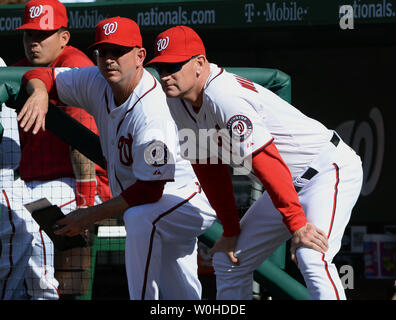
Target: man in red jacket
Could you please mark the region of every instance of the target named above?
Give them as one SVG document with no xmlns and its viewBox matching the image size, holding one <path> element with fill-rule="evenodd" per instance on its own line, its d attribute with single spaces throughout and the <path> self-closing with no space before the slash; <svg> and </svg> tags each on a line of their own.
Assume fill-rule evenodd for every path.
<svg viewBox="0 0 396 320">
<path fill-rule="evenodd" d="M 106 171 L 93 163 L 80 153 L 61 140 L 50 131 L 40 131 L 36 136 L 19 128 L 21 151 L 21 158 L 19 166 L 19 174 L 25 184 L 24 199 L 13 196 L 9 203 L 12 210 L 14 203 L 22 202 L 26 203 L 42 198 L 47 198 L 51 203 L 59 206 L 65 214 L 75 209 L 91 206 L 111 198 Z M 70 34 L 67 28 L 67 14 L 65 6 L 57 0 L 31 0 L 26 4 L 24 12 L 24 24 L 17 30 L 23 30 L 23 39 L 25 58 L 14 65 L 17 66 L 64 67 L 81 67 L 94 65 L 90 59 L 78 49 L 68 45 Z M 54 269 L 53 262 L 54 250 L 52 242 L 33 220 L 25 222 L 30 225 L 34 236 L 33 245 L 29 243 L 14 245 L 14 253 L 18 250 L 26 251 L 25 246 L 33 246 L 28 266 L 23 277 L 27 287 L 27 295 L 34 299 L 58 299 L 58 283 L 54 276 Z M 93 117 L 80 108 L 63 105 L 62 109 L 68 114 L 94 132 L 98 133 Z M 7 274 L 6 278 L 1 279 L 3 285 L 0 289 L 4 291 L 4 298 L 15 299 L 12 295 L 14 272 L 19 269 L 9 263 L 9 272 L 1 272 L 0 276 Z M 57 106 L 62 105 L 58 101 L 50 100 Z M 19 282 L 24 280 L 17 277 Z"/>
</svg>

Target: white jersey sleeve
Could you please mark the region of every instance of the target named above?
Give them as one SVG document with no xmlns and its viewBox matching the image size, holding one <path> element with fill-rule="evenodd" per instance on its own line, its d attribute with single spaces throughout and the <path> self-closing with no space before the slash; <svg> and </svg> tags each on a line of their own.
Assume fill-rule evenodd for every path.
<svg viewBox="0 0 396 320">
<path fill-rule="evenodd" d="M 250 154 L 254 154 L 264 147 L 273 140 L 280 154 L 294 177 L 302 173 L 315 157 L 320 153 L 322 148 L 330 141 L 333 132 L 317 121 L 308 117 L 274 93 L 258 84 L 237 75 L 226 72 L 212 64 L 211 69 L 211 76 L 206 84 L 205 99 L 212 104 L 217 116 L 222 120 L 222 124 L 231 132 L 232 136 L 241 139 L 242 155 L 246 157 Z"/>
<path fill-rule="evenodd" d="M 135 124 L 140 128 L 134 135 L 132 146 L 133 162 L 132 169 L 136 178 L 136 179 L 144 181 L 154 181 L 158 180 L 165 181 L 173 181 L 175 176 L 175 158 L 177 150 L 176 149 L 175 141 L 177 141 L 176 131 L 174 123 L 170 121 L 164 121 L 157 117 L 146 122 Z"/>
<path fill-rule="evenodd" d="M 273 139 L 272 135 L 265 126 L 262 116 L 253 107 L 251 103 L 252 98 L 255 94 L 260 95 L 254 89 L 253 82 L 251 89 L 248 93 L 250 98 L 246 100 L 246 89 L 240 84 L 235 75 L 227 74 L 227 77 L 221 77 L 209 85 L 205 91 L 205 96 L 206 104 L 212 108 L 218 124 L 221 130 L 220 135 L 223 141 L 223 146 L 229 146 L 232 150 L 233 156 L 245 159 L 270 143 Z M 220 87 L 228 87 L 227 94 L 223 94 L 224 90 L 220 90 Z"/>
<path fill-rule="evenodd" d="M 105 81 L 101 75 L 97 67 L 83 67 L 81 68 L 55 68 L 55 79 L 56 87 L 59 99 L 61 101 L 67 105 L 83 108 L 90 114 L 94 114 L 95 110 L 95 104 L 93 103 L 92 94 L 99 94 L 101 89 L 102 89 L 101 84 Z"/>
</svg>

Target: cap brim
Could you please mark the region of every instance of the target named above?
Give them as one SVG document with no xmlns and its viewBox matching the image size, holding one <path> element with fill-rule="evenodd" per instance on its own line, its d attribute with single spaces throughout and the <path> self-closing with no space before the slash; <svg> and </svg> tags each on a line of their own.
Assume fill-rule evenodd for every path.
<svg viewBox="0 0 396 320">
<path fill-rule="evenodd" d="M 61 28 L 61 26 L 53 28 L 43 29 L 38 25 L 35 23 L 26 23 L 15 29 L 16 30 L 33 30 L 48 31 L 52 31 L 57 30 Z"/>
<path fill-rule="evenodd" d="M 148 63 L 145 64 L 148 65 L 156 63 L 176 63 L 183 62 L 190 59 L 193 56 L 179 55 L 159 55 L 148 62 Z"/>
<path fill-rule="evenodd" d="M 141 45 L 137 43 L 134 44 L 132 43 L 123 42 L 119 41 L 117 42 L 109 40 L 104 40 L 97 42 L 93 44 L 88 47 L 88 50 L 92 49 L 99 45 L 104 44 L 108 44 L 121 46 L 126 47 L 137 47 L 135 46 L 141 47 Z"/>
</svg>

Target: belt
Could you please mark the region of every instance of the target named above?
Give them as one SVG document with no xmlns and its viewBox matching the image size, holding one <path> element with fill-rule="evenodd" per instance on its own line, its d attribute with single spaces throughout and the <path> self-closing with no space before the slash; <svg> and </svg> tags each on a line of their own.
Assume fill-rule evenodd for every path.
<svg viewBox="0 0 396 320">
<path fill-rule="evenodd" d="M 308 168 L 304 173 L 299 179 L 307 180 L 308 181 L 312 179 L 318 172 L 319 171 L 311 167 L 308 167 Z M 336 132 L 335 131 L 330 141 L 335 147 L 337 147 L 340 141 L 340 138 Z M 302 186 L 295 186 L 296 193 L 297 192 L 298 192 L 304 187 Z"/>
</svg>

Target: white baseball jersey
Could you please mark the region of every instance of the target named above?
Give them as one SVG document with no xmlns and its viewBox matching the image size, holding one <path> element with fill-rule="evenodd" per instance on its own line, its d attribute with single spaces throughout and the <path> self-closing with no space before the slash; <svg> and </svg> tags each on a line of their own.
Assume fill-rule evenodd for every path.
<svg viewBox="0 0 396 320">
<path fill-rule="evenodd" d="M 210 75 L 204 87 L 203 100 L 202 106 L 197 114 L 190 104 L 183 100 L 175 98 L 168 98 L 168 103 L 172 114 L 180 130 L 184 128 L 191 128 L 198 137 L 200 129 L 209 130 L 215 128 L 233 136 L 234 141 L 241 142 L 236 150 L 238 156 L 244 159 L 256 152 L 273 140 L 277 147 L 280 154 L 292 173 L 293 178 L 301 174 L 331 138 L 333 132 L 317 121 L 308 117 L 269 90 L 237 75 L 228 72 L 214 64 L 210 64 Z M 208 147 L 214 147 L 207 143 L 208 150 L 203 150 L 201 141 L 198 157 L 191 156 L 187 151 L 181 154 L 192 160 L 209 158 L 205 155 L 217 155 Z M 195 148 L 186 146 L 187 141 L 181 144 L 183 150 L 188 149 L 189 152 Z M 228 141 L 224 134 L 219 134 L 223 141 Z M 213 134 L 212 141 L 218 138 Z M 222 151 L 218 149 L 220 158 Z"/>
<path fill-rule="evenodd" d="M 305 247 L 300 247 L 297 251 L 298 265 L 307 285 L 311 299 L 345 299 L 345 294 L 335 266 L 331 261 L 340 248 L 342 235 L 349 220 L 352 209 L 359 195 L 362 182 L 362 170 L 360 158 L 333 132 L 317 121 L 308 117 L 266 88 L 211 64 L 209 77 L 204 87 L 202 106 L 197 110 L 182 99 L 168 98 L 168 103 L 172 114 L 180 130 L 187 128 L 193 130 L 198 137 L 201 130 L 212 130 L 211 140 L 224 147 L 213 150 L 207 149 L 214 146 L 207 143 L 206 136 L 201 134 L 204 139 L 196 142 L 188 139 L 188 134 L 180 135 L 182 155 L 194 160 L 217 156 L 223 158 L 229 149 L 238 158 L 245 159 L 274 142 L 283 160 L 291 172 L 295 185 L 301 187 L 298 196 L 308 222 L 312 223 L 327 234 L 329 249 L 325 254 Z M 252 299 L 252 272 L 284 242 L 292 236 L 269 195 L 266 191 L 248 210 L 241 219 L 241 229 L 235 251 L 241 262 L 239 266 L 233 265 L 225 253 L 216 253 L 212 259 L 216 272 L 217 299 Z M 318 173 L 312 178 L 302 178 L 310 166 Z M 183 151 L 192 151 L 198 142 L 202 156 Z M 188 146 L 183 146 L 186 136 Z"/>
<path fill-rule="evenodd" d="M 61 101 L 69 105 L 81 107 L 94 116 L 99 130 L 102 149 L 107 162 L 107 166 L 109 181 L 113 195 L 117 196 L 125 189 L 133 184 L 138 180 L 147 181 L 176 181 L 172 183 L 167 183 L 164 192 L 169 189 L 181 187 L 196 177 L 189 163 L 180 157 L 180 153 L 177 135 L 177 129 L 171 116 L 162 89 L 155 77 L 145 70 L 140 82 L 128 99 L 120 107 L 115 104 L 113 92 L 108 84 L 99 71 L 97 67 L 86 67 L 88 68 L 73 69 L 61 68 L 55 72 L 57 92 Z"/>
<path fill-rule="evenodd" d="M 124 220 L 127 233 L 125 252 L 125 259 L 129 290 L 131 299 L 159 299 L 159 290 L 163 299 L 199 299 L 201 295 L 201 287 L 197 273 L 197 237 L 210 227 L 216 216 L 205 195 L 201 190 L 194 172 L 189 162 L 181 158 L 177 128 L 167 106 L 165 95 L 155 77 L 145 70 L 141 80 L 128 99 L 121 106 L 116 106 L 111 88 L 96 67 L 56 71 L 56 85 L 60 100 L 72 106 L 83 106 L 95 118 L 100 134 L 101 145 L 107 162 L 109 181 L 113 195 L 117 196 L 125 189 L 139 180 L 150 181 L 167 181 L 162 197 L 156 202 L 128 208 L 124 213 Z"/>
</svg>

